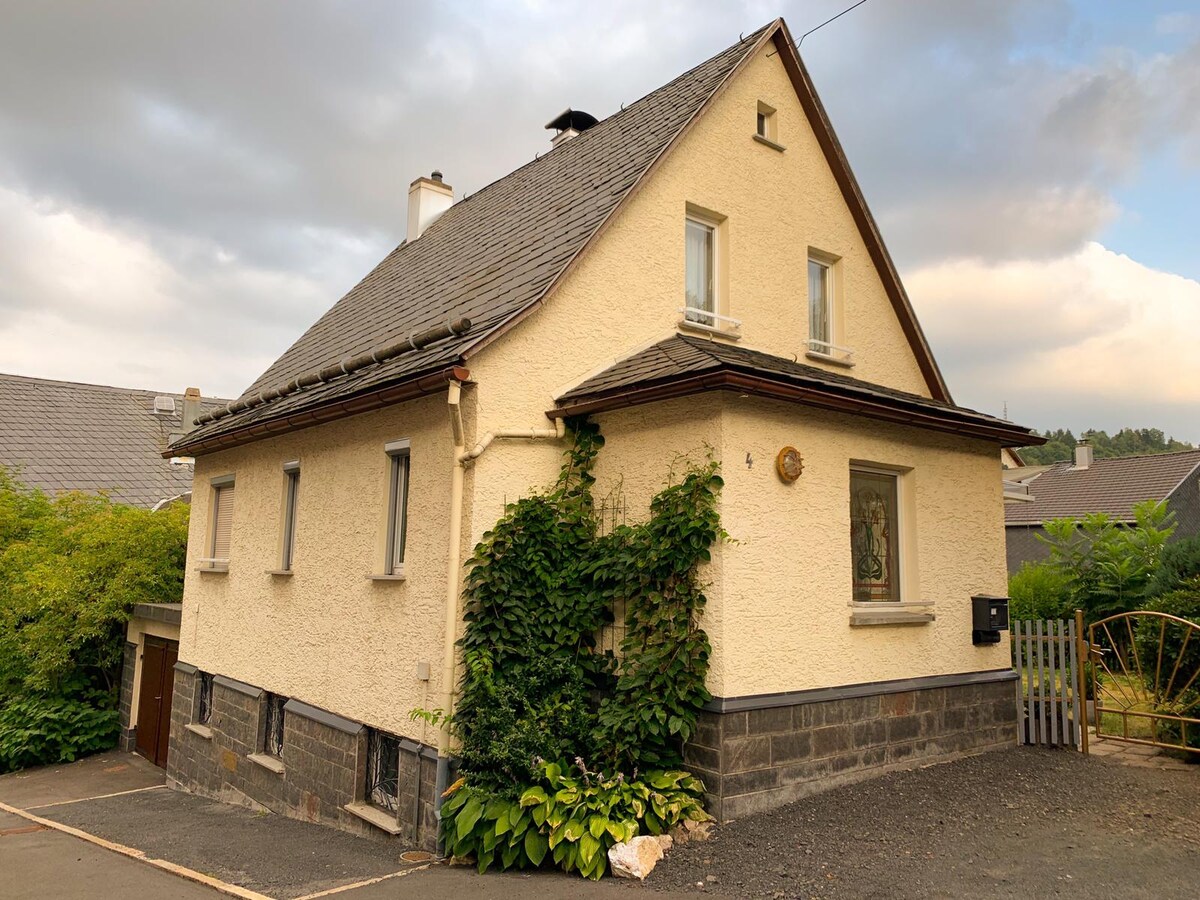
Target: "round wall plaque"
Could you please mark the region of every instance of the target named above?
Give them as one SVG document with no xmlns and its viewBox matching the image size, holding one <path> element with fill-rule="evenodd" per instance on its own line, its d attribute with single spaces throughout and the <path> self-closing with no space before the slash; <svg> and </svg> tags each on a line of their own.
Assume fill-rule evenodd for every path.
<svg viewBox="0 0 1200 900">
<path fill-rule="evenodd" d="M 797 480 L 803 471 L 803 461 L 800 453 L 796 448 L 789 446 L 780 450 L 776 459 L 776 468 L 780 479 L 786 483 L 791 483 Z"/>
</svg>

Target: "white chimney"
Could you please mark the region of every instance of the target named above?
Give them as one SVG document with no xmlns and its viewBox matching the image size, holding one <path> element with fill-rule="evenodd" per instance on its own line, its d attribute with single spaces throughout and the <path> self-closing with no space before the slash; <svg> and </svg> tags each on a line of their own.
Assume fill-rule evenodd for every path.
<svg viewBox="0 0 1200 900">
<path fill-rule="evenodd" d="M 1079 469 L 1088 469 L 1094 461 L 1094 450 L 1087 438 L 1083 437 L 1078 440 L 1075 450 L 1075 463 L 1074 468 Z"/>
<path fill-rule="evenodd" d="M 451 187 L 443 183 L 441 171 L 434 170 L 429 178 L 421 177 L 411 183 L 409 191 L 408 206 L 407 241 L 412 242 L 419 238 L 423 232 L 453 204 L 453 193 Z"/>
</svg>

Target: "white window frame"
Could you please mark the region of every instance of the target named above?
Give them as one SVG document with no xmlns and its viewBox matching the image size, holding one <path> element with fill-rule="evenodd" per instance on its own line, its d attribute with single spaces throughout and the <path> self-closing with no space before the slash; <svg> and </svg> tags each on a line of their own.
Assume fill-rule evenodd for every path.
<svg viewBox="0 0 1200 900">
<path fill-rule="evenodd" d="M 706 325 L 714 328 L 719 323 L 721 307 L 720 284 L 720 223 L 706 216 L 690 211 L 685 216 L 685 262 L 684 299 L 685 321 L 695 324 Z M 707 229 L 711 233 L 710 252 L 710 286 L 712 309 L 691 306 L 687 293 L 687 285 L 690 260 L 687 253 L 687 232 L 690 225 L 696 225 Z"/>
<path fill-rule="evenodd" d="M 284 464 L 283 469 L 285 480 L 283 521 L 282 522 L 282 546 L 280 572 L 291 572 L 294 565 L 299 483 L 300 479 L 300 464 L 297 459 Z"/>
<path fill-rule="evenodd" d="M 208 555 L 199 559 L 201 571 L 224 572 L 228 571 L 230 559 L 228 555 L 221 557 L 217 556 L 218 521 L 220 513 L 221 494 L 227 490 L 234 490 L 236 486 L 235 476 L 231 474 L 210 478 L 210 488 L 209 531 L 206 544 Z M 232 542 L 232 520 L 230 526 L 230 542 Z M 236 491 L 234 496 L 236 504 Z"/>
<path fill-rule="evenodd" d="M 388 511 L 384 574 L 388 576 L 403 576 L 407 546 L 407 512 L 411 472 L 411 442 L 407 439 L 389 442 L 384 448 L 389 459 L 388 476 Z"/>
<path fill-rule="evenodd" d="M 806 289 L 805 304 L 807 315 L 807 356 L 818 361 L 834 363 L 847 367 L 854 367 L 854 351 L 837 343 L 840 339 L 841 291 L 841 258 L 809 246 L 805 271 Z M 814 264 L 822 267 L 825 271 L 825 286 L 824 297 L 826 332 L 825 337 L 819 337 L 813 333 L 813 317 L 814 305 L 812 268 Z"/>
</svg>

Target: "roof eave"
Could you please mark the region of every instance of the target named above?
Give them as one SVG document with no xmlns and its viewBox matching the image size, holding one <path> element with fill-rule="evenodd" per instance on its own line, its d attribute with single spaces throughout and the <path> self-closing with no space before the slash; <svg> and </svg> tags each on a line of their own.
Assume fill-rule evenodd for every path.
<svg viewBox="0 0 1200 900">
<path fill-rule="evenodd" d="M 254 422 L 243 427 L 190 441 L 185 437 L 161 453 L 164 458 L 179 456 L 198 456 L 250 443 L 264 438 L 297 431 L 320 424 L 437 393 L 446 388 L 451 381 L 464 382 L 470 381 L 470 370 L 458 365 L 452 365 L 430 373 L 420 375 L 358 395 L 338 399 L 290 414 Z"/>
<path fill-rule="evenodd" d="M 949 410 L 942 415 L 926 410 L 915 409 L 900 401 L 889 402 L 881 398 L 861 397 L 815 385 L 802 385 L 729 369 L 720 369 L 682 377 L 635 385 L 566 401 L 545 413 L 551 419 L 605 412 L 717 390 L 731 391 L 807 405 L 925 429 L 994 441 L 1005 447 L 1029 445 L 1031 433 L 1017 426 L 1008 426 L 969 420 Z"/>
</svg>

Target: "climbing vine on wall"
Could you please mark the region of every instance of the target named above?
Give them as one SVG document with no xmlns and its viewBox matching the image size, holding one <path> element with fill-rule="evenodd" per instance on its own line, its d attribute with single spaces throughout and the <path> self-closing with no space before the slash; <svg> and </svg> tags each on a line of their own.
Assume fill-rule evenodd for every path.
<svg viewBox="0 0 1200 900">
<path fill-rule="evenodd" d="M 724 538 L 716 503 L 722 483 L 716 461 L 690 465 L 653 499 L 647 521 L 601 534 L 592 489 L 592 468 L 605 441 L 594 423 L 575 419 L 560 476 L 550 491 L 514 502 L 474 550 L 465 583 L 466 629 L 461 643 L 464 671 L 453 727 L 460 740 L 460 765 L 471 787 L 504 795 L 516 785 L 534 783 L 542 760 L 583 758 L 611 773 L 679 765 L 683 741 L 692 734 L 700 708 L 710 697 L 704 686 L 711 646 L 698 620 L 706 602 L 697 570 L 715 542 Z M 596 651 L 597 636 L 618 601 L 624 601 L 626 631 L 620 661 Z"/>
</svg>

